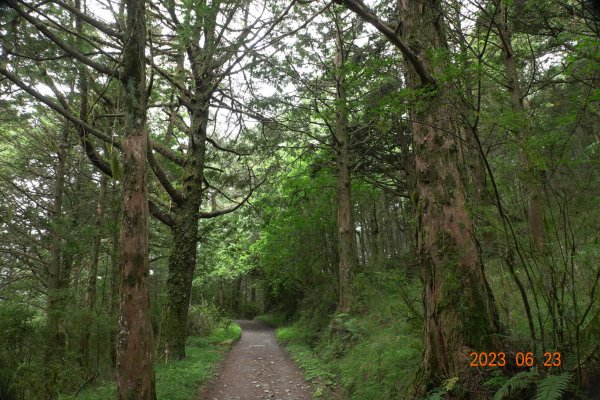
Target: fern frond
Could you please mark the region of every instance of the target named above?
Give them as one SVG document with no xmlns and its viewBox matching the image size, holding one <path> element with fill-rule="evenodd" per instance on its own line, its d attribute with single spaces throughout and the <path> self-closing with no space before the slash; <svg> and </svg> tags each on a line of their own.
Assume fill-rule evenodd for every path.
<svg viewBox="0 0 600 400">
<path fill-rule="evenodd" d="M 444 397 L 445 392 L 437 391 L 430 393 L 426 399 L 427 400 L 444 400 L 445 396 Z"/>
<path fill-rule="evenodd" d="M 572 371 L 576 369 L 577 365 L 578 358 L 576 353 L 570 353 L 565 355 L 564 354 L 564 359 L 563 366 L 564 370 L 568 371 Z"/>
<path fill-rule="evenodd" d="M 536 393 L 535 400 L 559 400 L 563 398 L 563 393 L 567 390 L 571 377 L 571 373 L 564 373 L 560 375 L 549 375 L 544 378 L 539 384 Z"/>
<path fill-rule="evenodd" d="M 502 400 L 512 394 L 529 385 L 532 381 L 538 374 L 536 369 L 533 369 L 529 371 L 523 371 L 518 373 L 509 379 L 495 394 L 493 400 Z"/>
</svg>

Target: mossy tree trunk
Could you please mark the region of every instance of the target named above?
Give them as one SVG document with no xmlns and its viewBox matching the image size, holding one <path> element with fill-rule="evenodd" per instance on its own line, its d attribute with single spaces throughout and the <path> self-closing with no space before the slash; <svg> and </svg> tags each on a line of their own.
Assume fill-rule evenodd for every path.
<svg viewBox="0 0 600 400">
<path fill-rule="evenodd" d="M 121 286 L 119 324 L 117 342 L 117 391 L 119 399 L 155 400 L 154 351 L 153 334 L 149 313 L 148 209 L 146 160 L 148 141 L 146 122 L 145 48 L 146 42 L 145 9 L 144 0 L 126 0 L 127 20 L 122 61 L 122 81 L 125 97 L 125 137 L 123 143 L 124 164 L 123 171 L 123 211 L 120 240 L 122 254 L 121 267 Z"/>
<path fill-rule="evenodd" d="M 464 186 L 458 162 L 460 156 L 457 141 L 450 133 L 457 129 L 450 117 L 453 112 L 450 101 L 443 93 L 443 88 L 436 94 L 432 95 L 422 109 L 412 113 L 416 168 L 417 218 L 417 255 L 424 288 L 425 322 L 425 345 L 423 365 L 423 387 L 419 388 L 422 395 L 446 378 L 458 376 L 466 392 L 462 397 L 470 398 L 468 393 L 477 387 L 469 370 L 467 357 L 470 351 L 496 350 L 495 341 L 500 328 L 497 313 L 491 291 L 486 280 L 473 233 L 473 226 L 468 214 Z"/>
<path fill-rule="evenodd" d="M 415 205 L 417 213 L 417 255 L 424 288 L 425 328 L 425 347 L 420 375 L 414 384 L 417 395 L 424 395 L 432 388 L 440 385 L 445 378 L 458 377 L 460 389 L 448 395 L 454 398 L 475 398 L 480 383 L 468 366 L 469 351 L 496 350 L 495 344 L 500 327 L 493 297 L 485 276 L 473 233 L 473 225 L 468 213 L 464 172 L 459 140 L 463 128 L 458 119 L 462 114 L 452 84 L 443 81 L 446 68 L 449 64 L 445 25 L 440 2 L 435 0 L 421 1 L 399 0 L 400 24 L 394 29 L 380 19 L 360 0 L 346 0 L 344 4 L 378 29 L 402 52 L 406 63 L 406 84 L 414 90 L 416 100 L 410 112 L 415 162 Z"/>
<path fill-rule="evenodd" d="M 120 288 L 121 277 L 120 276 L 120 261 L 121 257 L 120 244 L 120 226 L 122 205 L 120 201 L 121 195 L 119 185 L 115 182 L 113 182 L 110 195 L 111 199 L 111 207 L 110 224 L 111 230 L 110 234 L 111 238 L 110 265 L 110 286 L 109 309 L 109 314 L 116 322 L 119 308 Z M 116 343 L 117 331 L 113 324 L 110 334 L 110 350 L 111 368 L 116 369 Z"/>
<path fill-rule="evenodd" d="M 209 114 L 209 95 L 199 91 L 196 98 L 192 102 L 189 150 L 184 168 L 182 180 L 183 185 L 181 198 L 175 209 L 175 223 L 172 227 L 173 241 L 173 246 L 169 259 L 169 274 L 167 282 L 167 301 L 165 313 L 165 321 L 162 328 L 162 335 L 164 342 L 164 349 L 167 353 L 169 358 L 180 359 L 185 358 L 185 343 L 187 336 L 187 329 L 188 311 L 197 255 L 199 213 L 202 201 L 207 129 Z M 199 75 L 197 85 L 198 89 L 204 87 L 203 78 Z"/>
<path fill-rule="evenodd" d="M 425 344 L 421 386 L 416 389 L 422 395 L 448 377 L 457 377 L 464 391 L 455 394 L 455 398 L 474 398 L 478 384 L 468 367 L 469 351 L 496 350 L 494 346 L 500 327 L 493 297 L 485 277 L 482 263 L 480 259 L 466 201 L 466 188 L 459 139 L 462 128 L 458 120 L 461 110 L 456 109 L 458 102 L 451 86 L 435 82 L 423 82 L 411 62 L 407 62 L 406 75 L 408 86 L 425 94 L 410 112 L 414 148 L 417 221 L 417 255 L 424 288 L 425 322 Z M 442 78 L 448 65 L 444 20 L 440 10 L 441 4 L 437 1 L 416 2 L 401 0 L 402 40 L 413 45 L 413 50 L 430 76 Z M 438 58 L 430 59 L 429 54 L 435 54 Z"/>
</svg>

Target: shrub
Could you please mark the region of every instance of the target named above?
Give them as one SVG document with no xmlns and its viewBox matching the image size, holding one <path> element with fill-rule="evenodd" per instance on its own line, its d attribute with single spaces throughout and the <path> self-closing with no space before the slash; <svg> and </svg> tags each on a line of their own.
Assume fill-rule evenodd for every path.
<svg viewBox="0 0 600 400">
<path fill-rule="evenodd" d="M 216 329 L 222 318 L 220 310 L 216 306 L 204 301 L 201 304 L 190 306 L 188 317 L 188 334 L 194 336 L 207 336 Z"/>
</svg>

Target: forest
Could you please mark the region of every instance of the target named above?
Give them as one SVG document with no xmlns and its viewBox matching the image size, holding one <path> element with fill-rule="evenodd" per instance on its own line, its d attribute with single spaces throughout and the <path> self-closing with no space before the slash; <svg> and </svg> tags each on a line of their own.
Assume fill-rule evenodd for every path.
<svg viewBox="0 0 600 400">
<path fill-rule="evenodd" d="M 0 0 L 0 400 L 65 400 L 304 399 L 405 400 L 600 399 L 600 3 L 595 0 L 96 0 Z M 271 387 L 253 375 L 233 379 L 243 394 L 203 396 L 229 360 L 237 366 L 273 356 L 235 359 L 234 350 L 270 351 L 280 347 L 303 378 L 280 394 L 274 389 L 280 367 L 276 363 Z M 248 342 L 264 331 L 276 342 Z"/>
</svg>

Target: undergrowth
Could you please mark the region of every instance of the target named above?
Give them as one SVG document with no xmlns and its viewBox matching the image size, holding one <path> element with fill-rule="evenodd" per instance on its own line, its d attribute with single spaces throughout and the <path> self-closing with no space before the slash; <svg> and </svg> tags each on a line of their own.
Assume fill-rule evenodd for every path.
<svg viewBox="0 0 600 400">
<path fill-rule="evenodd" d="M 410 284 L 388 273 L 378 273 L 355 278 L 354 290 L 360 296 L 355 299 L 355 308 L 350 314 L 335 314 L 335 305 L 320 301 L 317 306 L 323 311 L 329 308 L 329 313 L 313 313 L 300 311 L 298 318 L 293 324 L 279 328 L 276 333 L 279 341 L 283 343 L 293 358 L 304 371 L 306 379 L 312 382 L 317 388 L 314 396 L 326 399 L 335 398 L 344 398 L 356 400 L 384 400 L 405 397 L 420 361 L 422 351 L 421 328 L 421 316 L 415 312 L 414 302 L 419 300 L 418 284 Z M 304 301 L 302 310 L 314 310 L 310 294 Z M 324 299 L 322 293 L 315 289 L 314 302 Z"/>
<path fill-rule="evenodd" d="M 287 320 L 286 316 L 282 314 L 263 314 L 254 318 L 254 319 L 259 320 L 263 322 L 272 327 L 279 327 L 285 324 Z"/>
<path fill-rule="evenodd" d="M 171 400 L 190 400 L 196 397 L 200 385 L 209 379 L 214 373 L 216 364 L 222 359 L 225 352 L 229 349 L 230 345 L 241 336 L 241 328 L 235 323 L 228 322 L 221 324 L 213 330 L 210 336 L 204 337 L 193 336 L 188 338 L 186 349 L 186 360 L 173 361 L 166 363 L 158 363 L 155 370 L 156 374 L 156 390 L 158 399 Z M 59 400 L 104 400 L 116 398 L 116 386 L 114 382 L 103 382 L 82 392 L 77 396 L 61 396 Z"/>
</svg>

